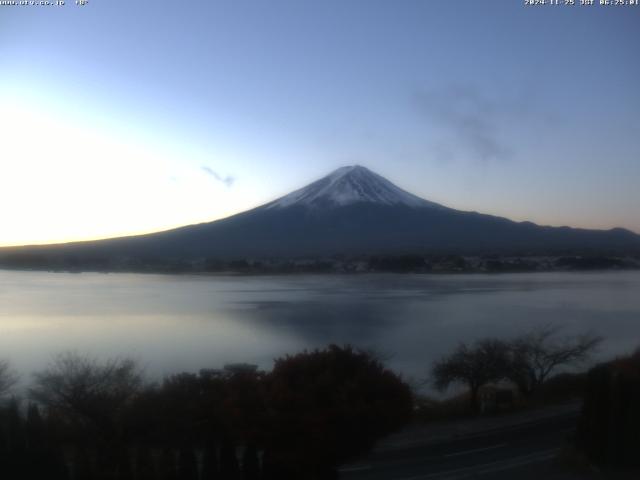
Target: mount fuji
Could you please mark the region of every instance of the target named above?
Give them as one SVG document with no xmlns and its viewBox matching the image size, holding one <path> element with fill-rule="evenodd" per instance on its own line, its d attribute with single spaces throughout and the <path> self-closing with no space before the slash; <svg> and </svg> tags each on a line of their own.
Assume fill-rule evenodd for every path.
<svg viewBox="0 0 640 480">
<path fill-rule="evenodd" d="M 458 211 L 421 198 L 403 190 L 384 178 L 362 166 L 349 166 L 341 168 L 301 189 L 254 209 L 212 222 L 188 226 L 152 234 L 88 242 L 0 249 L 0 264 L 7 265 L 7 259 L 28 255 L 48 265 L 65 264 L 70 258 L 82 265 L 96 261 L 111 265 L 124 262 L 128 265 L 142 264 L 151 259 L 195 261 L 209 259 L 322 257 L 332 255 L 463 253 L 474 254 L 553 253 L 600 251 L 640 252 L 640 236 L 624 229 L 596 230 L 541 226 L 528 222 L 515 222 L 504 218 L 473 212 Z"/>
</svg>

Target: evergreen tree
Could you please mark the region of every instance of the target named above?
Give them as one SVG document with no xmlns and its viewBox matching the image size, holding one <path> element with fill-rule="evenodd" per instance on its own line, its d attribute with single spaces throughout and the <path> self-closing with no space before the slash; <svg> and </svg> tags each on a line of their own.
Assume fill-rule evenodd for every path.
<svg viewBox="0 0 640 480">
<path fill-rule="evenodd" d="M 138 480 L 154 480 L 156 476 L 153 460 L 150 449 L 147 445 L 139 445 L 136 451 L 136 460 L 135 464 L 136 478 Z"/>
<path fill-rule="evenodd" d="M 236 454 L 235 447 L 231 441 L 227 439 L 222 442 L 220 454 L 220 478 L 223 480 L 237 480 L 240 478 L 240 474 L 238 460 Z"/>
<path fill-rule="evenodd" d="M 40 414 L 38 406 L 34 403 L 30 403 L 27 410 L 26 431 L 28 448 L 30 452 L 43 452 L 47 447 L 45 427 L 44 422 Z"/>
<path fill-rule="evenodd" d="M 179 480 L 198 480 L 197 459 L 193 448 L 189 446 L 184 446 L 179 450 L 178 459 L 178 476 Z"/>
<path fill-rule="evenodd" d="M 220 478 L 218 457 L 217 446 L 213 443 L 209 443 L 205 448 L 203 456 L 202 475 L 202 480 L 217 480 Z"/>
<path fill-rule="evenodd" d="M 81 446 L 76 449 L 74 457 L 73 466 L 73 478 L 77 480 L 83 479 L 84 480 L 91 480 L 94 478 L 92 461 L 89 453 L 85 447 Z"/>
<path fill-rule="evenodd" d="M 115 477 L 119 480 L 133 480 L 133 474 L 131 462 L 131 457 L 127 448 L 125 447 L 119 449 L 117 456 L 117 468 Z"/>
<path fill-rule="evenodd" d="M 242 463 L 243 480 L 259 480 L 260 476 L 260 469 L 257 449 L 254 443 L 249 443 L 246 447 L 243 454 Z"/>
<path fill-rule="evenodd" d="M 27 463 L 26 438 L 25 426 L 19 410 L 19 403 L 14 397 L 9 404 L 6 413 L 6 435 L 7 455 L 4 470 L 6 477 L 10 479 L 17 479 L 22 477 L 24 473 L 24 467 Z"/>
<path fill-rule="evenodd" d="M 160 456 L 159 463 L 159 478 L 162 480 L 178 480 L 174 453 L 170 448 L 164 448 Z"/>
</svg>

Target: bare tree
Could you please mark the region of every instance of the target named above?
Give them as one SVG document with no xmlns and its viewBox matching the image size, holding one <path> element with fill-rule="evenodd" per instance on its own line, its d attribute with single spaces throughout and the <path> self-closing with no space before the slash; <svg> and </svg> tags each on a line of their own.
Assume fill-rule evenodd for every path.
<svg viewBox="0 0 640 480">
<path fill-rule="evenodd" d="M 575 365 L 585 362 L 602 342 L 602 338 L 592 333 L 587 333 L 574 337 L 558 337 L 559 328 L 551 325 L 545 325 L 515 339 L 510 344 L 511 357 L 507 377 L 515 383 L 522 394 L 528 396 L 534 393 L 539 386 L 543 384 L 558 367 Z"/>
<path fill-rule="evenodd" d="M 503 341 L 496 339 L 485 339 L 475 342 L 471 347 L 464 343 L 459 344 L 458 348 L 450 355 L 446 356 L 432 366 L 432 375 L 436 388 L 442 391 L 449 387 L 452 383 L 462 383 L 469 387 L 470 395 L 470 406 L 473 411 L 477 411 L 479 406 L 478 401 L 479 388 L 488 383 L 498 381 L 505 378 L 509 359 L 509 346 Z"/>
<path fill-rule="evenodd" d="M 12 369 L 10 363 L 6 360 L 0 360 L 0 398 L 6 395 L 13 387 L 18 381 L 18 377 Z"/>
<path fill-rule="evenodd" d="M 109 434 L 115 423 L 115 419 L 140 390 L 143 383 L 141 370 L 134 360 L 126 358 L 117 358 L 102 362 L 90 357 L 71 352 L 67 352 L 56 356 L 51 364 L 44 370 L 35 374 L 34 384 L 30 391 L 31 397 L 36 401 L 61 413 L 74 420 L 91 424 L 105 434 Z"/>
</svg>

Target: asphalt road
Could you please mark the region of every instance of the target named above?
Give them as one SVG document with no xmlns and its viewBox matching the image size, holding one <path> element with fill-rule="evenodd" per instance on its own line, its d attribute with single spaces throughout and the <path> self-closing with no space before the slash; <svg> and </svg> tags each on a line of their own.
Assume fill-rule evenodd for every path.
<svg viewBox="0 0 640 480">
<path fill-rule="evenodd" d="M 577 414 L 567 414 L 560 416 L 546 419 L 434 444 L 416 445 L 409 448 L 374 453 L 357 463 L 347 466 L 340 470 L 340 478 L 346 480 L 415 480 L 481 478 L 486 479 L 516 479 L 530 478 L 527 474 L 541 468 L 541 465 L 549 464 L 575 429 L 577 421 Z"/>
</svg>

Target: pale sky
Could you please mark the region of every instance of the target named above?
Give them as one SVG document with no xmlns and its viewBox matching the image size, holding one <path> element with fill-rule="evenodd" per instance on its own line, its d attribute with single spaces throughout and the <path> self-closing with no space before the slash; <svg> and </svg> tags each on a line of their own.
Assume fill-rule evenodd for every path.
<svg viewBox="0 0 640 480">
<path fill-rule="evenodd" d="M 371 0 L 201 0 L 192 2 L 92 0 L 82 8 L 67 0 L 65 7 L 0 6 L 0 246 L 100 238 L 154 231 L 224 217 L 275 199 L 345 164 L 365 165 L 412 193 L 448 206 L 548 224 L 601 228 L 620 226 L 640 232 L 640 85 L 640 7 L 563 6 L 525 7 L 521 1 Z"/>
</svg>

